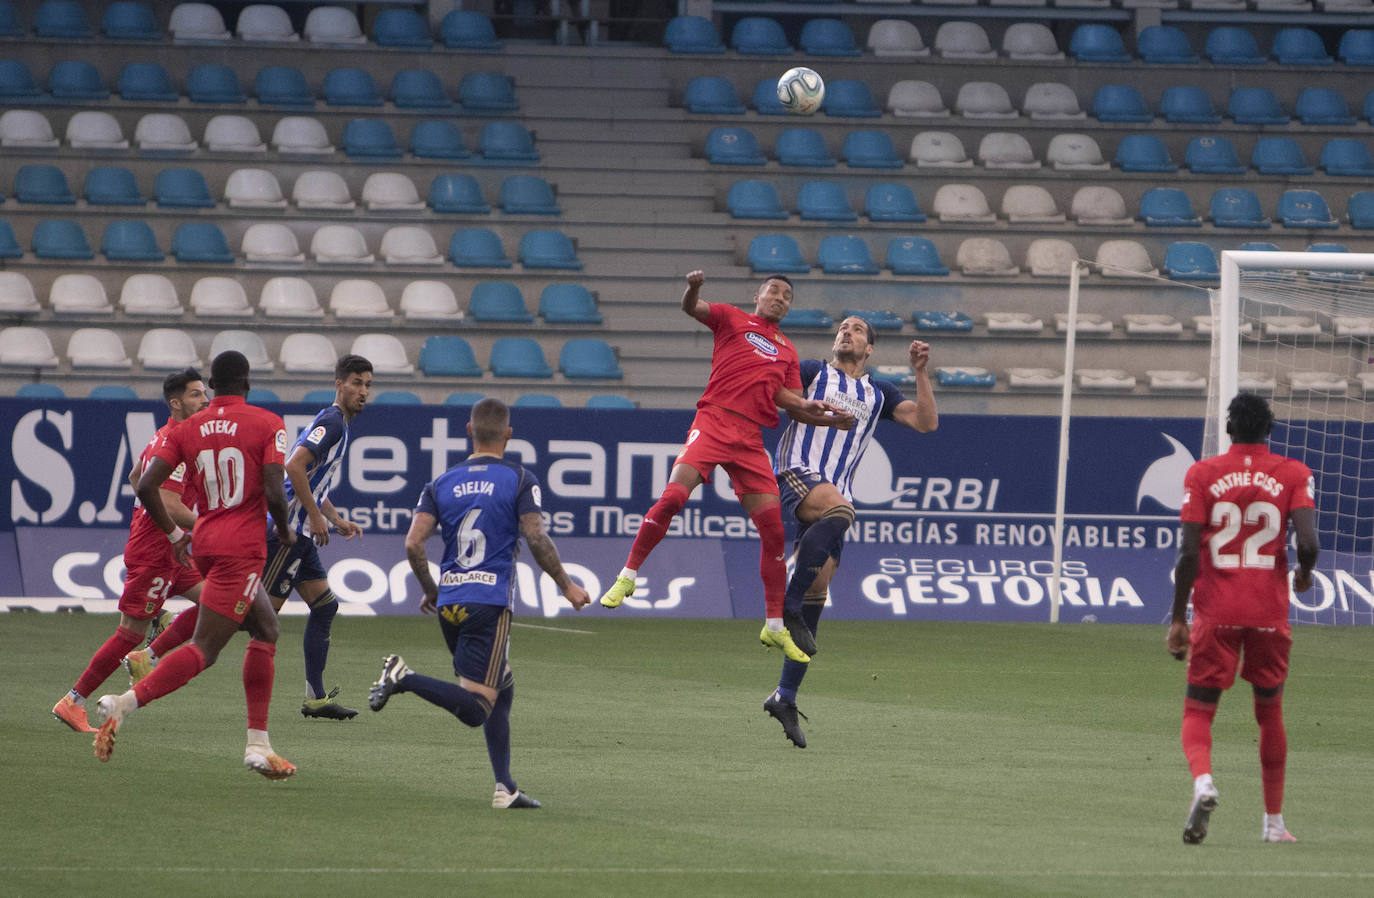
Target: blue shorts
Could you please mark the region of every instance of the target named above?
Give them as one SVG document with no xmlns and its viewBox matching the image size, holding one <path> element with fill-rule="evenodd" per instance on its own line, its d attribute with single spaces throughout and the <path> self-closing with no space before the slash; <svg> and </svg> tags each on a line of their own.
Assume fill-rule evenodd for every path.
<svg viewBox="0 0 1374 898">
<path fill-rule="evenodd" d="M 454 672 L 461 677 L 500 691 L 514 680 L 508 664 L 509 638 L 512 611 L 506 606 L 475 603 L 462 603 L 442 606 L 438 610 L 442 633 L 454 660 Z"/>
<path fill-rule="evenodd" d="M 327 573 L 322 566 L 316 546 L 311 538 L 298 533 L 296 541 L 291 546 L 282 546 L 272 530 L 267 542 L 268 559 L 262 575 L 262 584 L 272 599 L 286 599 L 299 583 L 327 579 Z"/>
<path fill-rule="evenodd" d="M 798 467 L 785 470 L 777 474 L 780 500 L 785 514 L 785 524 L 788 519 L 795 522 L 796 530 L 795 539 L 798 543 L 811 524 L 803 521 L 798 517 L 799 506 L 814 488 L 822 483 L 828 482 L 821 474 Z M 843 546 L 843 541 L 833 555 L 834 559 L 838 563 Z"/>
</svg>

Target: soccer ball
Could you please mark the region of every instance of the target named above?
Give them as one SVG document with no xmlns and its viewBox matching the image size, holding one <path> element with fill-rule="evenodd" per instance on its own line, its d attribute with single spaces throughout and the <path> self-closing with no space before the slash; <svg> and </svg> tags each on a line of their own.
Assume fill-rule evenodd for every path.
<svg viewBox="0 0 1374 898">
<path fill-rule="evenodd" d="M 820 108 L 825 92 L 825 85 L 820 75 L 815 71 L 806 67 L 795 67 L 784 73 L 778 80 L 776 89 L 780 103 L 788 113 L 802 115 L 812 114 Z"/>
</svg>

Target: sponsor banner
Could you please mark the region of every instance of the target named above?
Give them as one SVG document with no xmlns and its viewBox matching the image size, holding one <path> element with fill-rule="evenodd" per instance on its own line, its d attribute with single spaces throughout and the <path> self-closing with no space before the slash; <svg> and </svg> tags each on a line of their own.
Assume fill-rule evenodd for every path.
<svg viewBox="0 0 1374 898">
<path fill-rule="evenodd" d="M 22 582 L 14 534 L 0 531 L 0 595 L 13 596 L 23 595 Z"/>
</svg>

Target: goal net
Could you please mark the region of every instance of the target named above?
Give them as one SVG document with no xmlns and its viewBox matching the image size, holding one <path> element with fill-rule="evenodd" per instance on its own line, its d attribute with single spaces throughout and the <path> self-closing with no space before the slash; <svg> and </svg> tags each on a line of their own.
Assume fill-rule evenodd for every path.
<svg viewBox="0 0 1374 898">
<path fill-rule="evenodd" d="M 1211 371 L 1203 456 L 1225 451 L 1229 444 L 1225 431 L 1226 406 L 1238 390 L 1256 391 L 1270 400 L 1276 419 L 1270 442 L 1273 452 L 1302 460 L 1314 471 L 1321 549 L 1314 589 L 1298 595 L 1292 617 L 1295 622 L 1374 625 L 1374 403 L 1374 253 L 1227 251 L 1221 254 L 1221 285 L 1212 295 Z"/>
</svg>

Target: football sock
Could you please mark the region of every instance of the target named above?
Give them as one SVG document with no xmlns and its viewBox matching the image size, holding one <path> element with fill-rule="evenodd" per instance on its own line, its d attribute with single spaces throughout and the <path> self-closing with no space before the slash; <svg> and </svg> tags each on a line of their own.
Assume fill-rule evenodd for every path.
<svg viewBox="0 0 1374 898">
<path fill-rule="evenodd" d="M 1204 702 L 1193 699 L 1185 699 L 1184 711 L 1181 732 L 1182 747 L 1193 778 L 1211 772 L 1212 722 L 1217 712 L 1218 704 L 1214 702 Z"/>
<path fill-rule="evenodd" d="M 154 658 L 159 658 L 176 647 L 186 642 L 193 636 L 198 618 L 199 605 L 193 605 L 180 613 L 167 628 L 158 635 L 149 646 L 149 650 Z"/>
<path fill-rule="evenodd" d="M 837 555 L 845 534 L 854 521 L 854 510 L 847 505 L 837 505 L 825 511 L 819 519 L 808 526 L 802 535 L 797 547 L 795 571 L 786 589 L 786 606 L 792 608 L 800 608 L 806 594 L 829 558 Z"/>
<path fill-rule="evenodd" d="M 782 617 L 786 587 L 785 538 L 781 514 L 781 505 L 775 501 L 752 511 L 751 517 L 758 530 L 761 539 L 760 562 L 760 572 L 763 581 L 766 615 L 769 619 Z"/>
<path fill-rule="evenodd" d="M 646 514 L 639 528 L 629 554 L 625 567 L 637 571 L 650 553 L 663 538 L 673 518 L 684 506 L 689 494 L 685 487 L 675 482 L 668 482 L 659 499 Z"/>
<path fill-rule="evenodd" d="M 135 649 L 142 640 L 142 636 L 123 626 L 119 626 L 94 654 L 71 691 L 82 698 L 88 696 L 106 680 L 119 666 L 124 656 Z"/>
<path fill-rule="evenodd" d="M 468 726 L 475 727 L 484 724 L 492 709 L 492 704 L 484 697 L 470 691 L 455 683 L 413 673 L 399 680 L 400 691 L 411 692 L 429 702 L 447 710 Z"/>
<path fill-rule="evenodd" d="M 333 620 L 338 610 L 338 603 L 333 591 L 327 588 L 310 608 L 303 639 L 305 675 L 310 698 L 320 699 L 326 695 L 323 683 L 323 674 L 328 654 Z"/>
<path fill-rule="evenodd" d="M 795 701 L 796 694 L 809 667 L 809 662 L 800 662 L 784 658 L 778 689 L 779 697 L 785 701 Z M 825 595 L 806 597 L 802 610 L 803 617 L 813 636 L 817 634 L 819 619 L 824 609 Z"/>
<path fill-rule="evenodd" d="M 247 726 L 249 730 L 266 730 L 269 710 L 274 681 L 274 668 L 275 644 L 250 638 L 243 660 L 242 677 L 247 709 Z"/>
<path fill-rule="evenodd" d="M 1276 815 L 1281 812 L 1284 792 L 1287 742 L 1281 707 L 1281 694 L 1270 697 L 1254 696 L 1254 713 L 1259 726 L 1259 751 L 1265 811 Z"/>
<path fill-rule="evenodd" d="M 184 685 L 206 668 L 206 659 L 200 648 L 193 643 L 188 643 L 169 653 L 150 674 L 132 688 L 140 708 L 150 702 L 174 691 Z"/>
<path fill-rule="evenodd" d="M 512 682 L 501 690 L 484 725 L 484 735 L 496 783 L 503 784 L 512 795 L 517 789 L 510 771 L 510 714 L 514 690 Z"/>
</svg>

